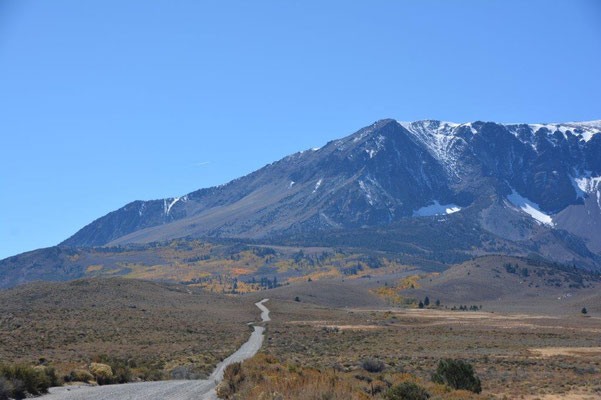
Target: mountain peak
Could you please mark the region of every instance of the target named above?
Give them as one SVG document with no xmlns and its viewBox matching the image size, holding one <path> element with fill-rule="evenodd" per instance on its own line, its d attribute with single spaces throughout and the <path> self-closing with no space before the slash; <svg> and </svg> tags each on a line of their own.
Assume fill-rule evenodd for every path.
<svg viewBox="0 0 601 400">
<path fill-rule="evenodd" d="M 439 218 L 468 221 L 477 229 L 487 228 L 490 233 L 512 238 L 526 238 L 540 230 L 565 229 L 591 241 L 601 242 L 601 228 L 592 226 L 581 228 L 594 219 L 584 217 L 595 214 L 601 219 L 601 188 L 588 182 L 596 182 L 601 173 L 601 141 L 590 139 L 600 131 L 597 121 L 555 124 L 504 124 L 480 121 L 461 123 L 428 119 L 411 122 L 382 119 L 346 137 L 329 142 L 318 151 L 310 150 L 293 154 L 247 175 L 220 186 L 196 191 L 185 196 L 135 203 L 110 213 L 85 227 L 62 244 L 74 246 L 105 245 L 158 241 L 187 236 L 207 236 L 265 238 L 287 235 L 381 226 L 418 218 Z M 545 214 L 552 223 L 532 228 L 533 215 Z M 574 214 L 582 218 L 582 223 L 574 223 Z M 516 206 L 514 199 L 524 199 Z"/>
</svg>

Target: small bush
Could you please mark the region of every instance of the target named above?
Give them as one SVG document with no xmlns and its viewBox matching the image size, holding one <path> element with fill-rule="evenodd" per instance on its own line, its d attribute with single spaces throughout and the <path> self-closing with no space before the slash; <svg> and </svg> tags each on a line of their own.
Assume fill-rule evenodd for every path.
<svg viewBox="0 0 601 400">
<path fill-rule="evenodd" d="M 380 372 L 384 370 L 384 364 L 382 361 L 373 359 L 366 359 L 361 362 L 361 366 L 365 371 L 369 372 L 376 373 Z"/>
<path fill-rule="evenodd" d="M 426 400 L 430 398 L 430 394 L 422 387 L 412 382 L 403 382 L 398 385 L 391 388 L 384 393 L 384 399 L 389 400 Z"/>
<path fill-rule="evenodd" d="M 172 369 L 169 374 L 171 378 L 176 380 L 185 379 L 189 379 L 193 380 L 205 378 L 206 376 L 199 371 L 194 365 L 181 365 Z"/>
<path fill-rule="evenodd" d="M 35 370 L 46 375 L 49 379 L 50 387 L 61 386 L 63 383 L 56 373 L 55 369 L 52 367 L 40 365 L 33 368 L 35 369 Z"/>
<path fill-rule="evenodd" d="M 223 380 L 216 389 L 217 393 L 220 398 L 228 398 L 238 391 L 246 378 L 240 362 L 239 362 L 228 365 L 224 372 Z"/>
<path fill-rule="evenodd" d="M 157 381 L 161 380 L 165 378 L 164 372 L 156 367 L 150 366 L 143 366 L 145 367 L 140 367 L 136 369 L 136 374 L 137 378 L 143 381 Z"/>
<path fill-rule="evenodd" d="M 119 384 L 131 382 L 133 380 L 132 377 L 131 369 L 129 367 L 125 366 L 111 366 L 111 367 L 113 371 L 113 383 L 119 383 Z"/>
<path fill-rule="evenodd" d="M 53 378 L 50 373 L 56 378 L 53 369 L 45 367 L 34 367 L 21 364 L 6 366 L 0 366 L 0 376 L 2 379 L 1 390 L 6 397 L 21 399 L 25 397 L 27 393 L 34 395 L 46 394 L 53 381 Z"/>
<path fill-rule="evenodd" d="M 368 382 L 366 383 L 370 383 L 374 380 L 371 377 L 358 374 L 357 373 L 354 377 L 359 380 L 364 381 Z"/>
<path fill-rule="evenodd" d="M 100 386 L 101 385 L 109 384 L 113 383 L 113 374 L 112 369 L 109 365 L 105 364 L 92 362 L 89 367 L 90 371 Z"/>
<path fill-rule="evenodd" d="M 11 383 L 13 387 L 13 395 L 15 399 L 23 399 L 26 397 L 27 393 L 24 382 L 20 380 L 16 379 L 12 379 Z"/>
<path fill-rule="evenodd" d="M 132 357 L 118 358 L 104 354 L 95 356 L 91 361 L 95 363 L 106 364 L 111 368 L 113 376 L 111 383 L 124 383 L 142 380 L 162 380 L 165 376 L 163 372 L 164 364 L 160 362 L 149 362 L 144 360 L 140 360 Z"/>
<path fill-rule="evenodd" d="M 8 400 L 14 396 L 13 392 L 14 388 L 12 384 L 9 380 L 2 376 L 0 376 L 0 400 Z"/>
<path fill-rule="evenodd" d="M 64 380 L 68 382 L 81 382 L 88 383 L 94 380 L 94 376 L 89 372 L 85 370 L 74 370 L 64 377 Z"/>
<path fill-rule="evenodd" d="M 444 359 L 439 362 L 436 372 L 431 377 L 433 382 L 447 385 L 455 389 L 462 389 L 471 391 L 475 393 L 481 393 L 481 383 L 479 378 L 474 375 L 474 371 L 472 365 L 467 362 L 460 360 Z"/>
</svg>

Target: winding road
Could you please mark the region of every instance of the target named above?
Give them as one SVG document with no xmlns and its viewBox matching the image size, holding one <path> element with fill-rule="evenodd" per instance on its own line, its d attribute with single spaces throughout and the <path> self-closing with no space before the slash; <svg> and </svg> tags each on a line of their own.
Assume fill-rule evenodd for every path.
<svg viewBox="0 0 601 400">
<path fill-rule="evenodd" d="M 48 394 L 40 398 L 46 400 L 146 400 L 150 399 L 181 400 L 213 400 L 218 399 L 214 388 L 223 378 L 225 368 L 230 364 L 248 359 L 255 355 L 262 345 L 263 341 L 264 326 L 255 326 L 249 340 L 234 353 L 217 365 L 208 380 L 177 380 L 120 384 L 100 386 L 67 386 L 51 388 Z M 269 310 L 264 305 L 268 298 L 254 304 L 261 310 L 262 323 L 270 321 Z"/>
</svg>

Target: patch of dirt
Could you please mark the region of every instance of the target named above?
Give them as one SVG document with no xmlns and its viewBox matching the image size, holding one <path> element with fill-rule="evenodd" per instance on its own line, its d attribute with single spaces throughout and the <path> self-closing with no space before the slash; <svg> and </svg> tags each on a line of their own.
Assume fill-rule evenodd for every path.
<svg viewBox="0 0 601 400">
<path fill-rule="evenodd" d="M 528 349 L 532 352 L 542 357 L 565 356 L 583 357 L 588 356 L 601 356 L 601 347 L 550 347 L 546 348 L 536 348 Z"/>
<path fill-rule="evenodd" d="M 331 329 L 346 330 L 370 330 L 382 328 L 382 326 L 375 325 L 355 324 L 332 324 L 333 321 L 317 320 L 311 321 L 289 321 L 288 324 L 299 325 L 308 325 L 327 328 Z"/>
<path fill-rule="evenodd" d="M 532 395 L 524 397 L 525 400 L 599 400 L 599 394 L 582 392 L 583 391 L 570 391 L 570 392 L 558 394 Z"/>
<path fill-rule="evenodd" d="M 325 327 L 330 328 L 332 328 L 342 330 L 369 330 L 378 329 L 382 328 L 382 326 L 370 325 L 328 325 Z"/>
</svg>

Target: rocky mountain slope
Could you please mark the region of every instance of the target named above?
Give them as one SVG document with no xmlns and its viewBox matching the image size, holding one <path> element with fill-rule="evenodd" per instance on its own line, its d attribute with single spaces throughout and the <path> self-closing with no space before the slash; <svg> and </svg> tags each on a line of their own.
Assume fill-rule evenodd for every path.
<svg viewBox="0 0 601 400">
<path fill-rule="evenodd" d="M 326 240 L 347 231 L 376 229 L 385 236 L 388 228 L 404 231 L 414 225 L 429 226 L 431 233 L 443 228 L 451 217 L 479 234 L 472 247 L 483 248 L 487 237 L 498 245 L 519 247 L 522 253 L 531 251 L 563 262 L 584 260 L 589 265 L 597 264 L 601 245 L 601 121 L 554 124 L 501 124 L 489 122 L 455 123 L 427 120 L 408 123 L 387 119 L 376 122 L 343 139 L 332 141 L 321 148 L 300 152 L 268 165 L 253 173 L 220 186 L 196 191 L 181 197 L 149 201 L 135 201 L 91 223 L 61 244 L 68 246 L 96 246 L 159 241 L 180 237 L 201 237 L 205 236 L 279 240 L 290 237 L 301 238 L 317 233 Z"/>
</svg>

